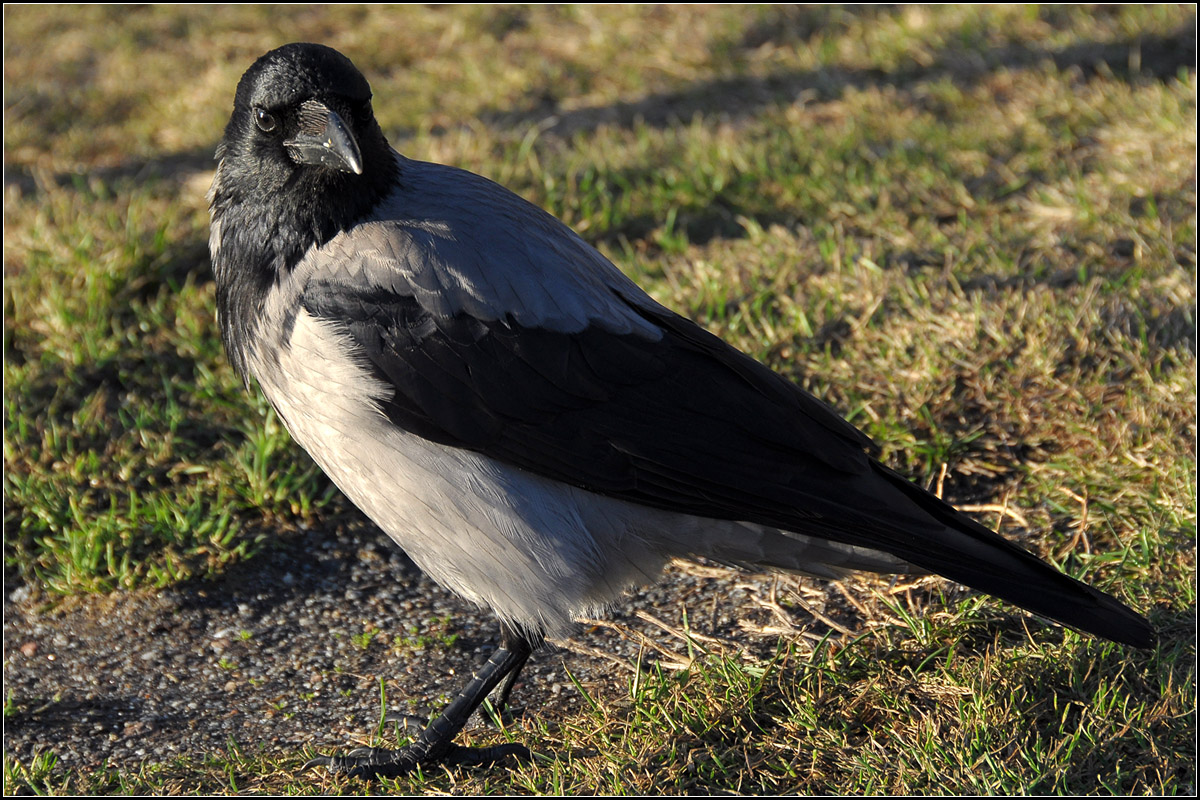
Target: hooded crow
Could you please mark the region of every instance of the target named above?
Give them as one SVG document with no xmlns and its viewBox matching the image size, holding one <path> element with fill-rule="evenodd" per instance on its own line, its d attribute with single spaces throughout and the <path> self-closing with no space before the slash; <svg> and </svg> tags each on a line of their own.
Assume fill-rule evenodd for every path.
<svg viewBox="0 0 1200 800">
<path fill-rule="evenodd" d="M 502 681 L 504 696 L 542 636 L 568 631 L 572 620 L 611 602 L 633 583 L 652 581 L 669 558 L 692 557 L 834 577 L 851 570 L 934 572 L 1080 630 L 1137 647 L 1151 647 L 1155 634 L 1146 620 L 1110 596 L 1070 578 L 911 483 L 870 456 L 871 441 L 812 395 L 652 299 L 563 223 L 492 181 L 452 167 L 410 160 L 391 149 L 373 115 L 369 83 L 344 55 L 320 44 L 290 44 L 261 56 L 240 79 L 210 195 L 212 255 L 221 335 L 230 360 L 248 384 L 253 377 L 288 429 L 341 490 L 440 584 L 495 613 L 500 620 L 501 647 L 441 714 L 403 750 L 364 749 L 311 761 L 351 775 L 399 775 L 424 762 L 484 764 L 525 748 L 468 749 L 452 742 L 473 711 Z"/>
</svg>

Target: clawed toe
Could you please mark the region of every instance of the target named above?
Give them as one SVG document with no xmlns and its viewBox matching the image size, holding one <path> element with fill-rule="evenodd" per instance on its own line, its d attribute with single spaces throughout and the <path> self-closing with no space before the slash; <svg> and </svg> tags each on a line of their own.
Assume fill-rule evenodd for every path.
<svg viewBox="0 0 1200 800">
<path fill-rule="evenodd" d="M 381 748 L 361 747 L 340 755 L 319 755 L 306 762 L 302 770 L 322 766 L 336 774 L 360 778 L 383 777 L 398 777 L 409 773 L 420 765 L 437 763 L 452 766 L 480 767 L 493 765 L 510 758 L 523 763 L 532 760 L 532 754 L 524 745 L 512 743 L 488 747 L 474 748 L 453 744 L 441 755 L 434 757 L 421 757 L 410 747 L 392 750 Z"/>
<path fill-rule="evenodd" d="M 427 720 L 414 715 L 397 712 L 389 712 L 384 718 L 384 723 L 397 724 L 405 731 L 414 735 L 420 734 L 426 727 L 428 723 Z"/>
<path fill-rule="evenodd" d="M 406 750 L 393 751 L 380 748 L 361 747 L 341 755 L 317 756 L 305 763 L 304 770 L 322 765 L 335 774 L 364 778 L 377 776 L 384 777 L 394 777 L 404 774 L 416 766 L 417 762 L 416 758 L 405 758 Z"/>
<path fill-rule="evenodd" d="M 532 753 L 526 746 L 514 743 L 509 743 L 489 747 L 473 748 L 457 745 L 452 745 L 450 750 L 438 760 L 442 763 L 453 766 L 489 766 L 497 764 L 511 758 L 520 763 L 527 763 L 532 761 Z"/>
</svg>

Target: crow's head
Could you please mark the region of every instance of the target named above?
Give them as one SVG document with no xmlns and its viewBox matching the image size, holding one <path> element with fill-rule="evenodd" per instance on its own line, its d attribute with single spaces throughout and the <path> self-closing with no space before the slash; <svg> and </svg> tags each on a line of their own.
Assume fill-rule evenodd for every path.
<svg viewBox="0 0 1200 800">
<path fill-rule="evenodd" d="M 236 366 L 244 372 L 243 347 L 269 288 L 297 264 L 304 255 L 370 215 L 388 194 L 397 188 L 398 163 L 372 112 L 370 85 L 349 59 L 329 47 L 299 42 L 281 47 L 259 58 L 243 76 L 237 88 L 233 112 L 217 151 L 218 165 L 209 196 L 212 221 L 210 242 L 223 335 Z"/>
<path fill-rule="evenodd" d="M 293 234 L 323 242 L 368 212 L 392 186 L 396 175 L 396 162 L 372 111 L 370 85 L 350 60 L 337 51 L 319 44 L 298 43 L 286 45 L 261 56 L 244 74 L 238 86 L 233 111 L 217 154 L 220 162 L 212 193 L 214 217 L 235 206 L 242 206 L 248 216 L 259 218 L 265 212 L 271 227 L 287 237 Z"/>
</svg>

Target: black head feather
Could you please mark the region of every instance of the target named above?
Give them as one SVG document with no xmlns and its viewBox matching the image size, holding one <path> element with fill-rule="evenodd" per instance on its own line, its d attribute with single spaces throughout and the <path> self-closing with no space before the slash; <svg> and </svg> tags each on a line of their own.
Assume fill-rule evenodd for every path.
<svg viewBox="0 0 1200 800">
<path fill-rule="evenodd" d="M 278 108 L 295 105 L 307 99 L 338 95 L 360 102 L 370 102 L 371 92 L 368 82 L 350 60 L 338 51 L 323 45 L 307 43 L 295 43 L 283 46 L 262 56 L 246 71 L 238 85 L 234 106 L 239 109 L 255 106 Z"/>
<path fill-rule="evenodd" d="M 233 112 L 217 152 L 219 162 L 210 197 L 210 211 L 213 223 L 213 263 L 222 336 L 234 366 L 245 376 L 244 341 L 270 287 L 314 246 L 319 246 L 365 217 L 395 185 L 398 167 L 394 155 L 374 116 L 369 83 L 346 56 L 321 44 L 300 43 L 285 45 L 262 56 L 245 72 L 237 88 Z M 284 143 L 300 131 L 311 100 L 335 112 L 345 122 L 362 155 L 361 175 L 296 160 Z"/>
</svg>

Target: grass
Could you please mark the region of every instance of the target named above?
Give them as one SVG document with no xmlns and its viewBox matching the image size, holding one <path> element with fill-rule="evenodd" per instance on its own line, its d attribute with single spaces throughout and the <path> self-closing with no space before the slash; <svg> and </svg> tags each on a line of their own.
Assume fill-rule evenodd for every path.
<svg viewBox="0 0 1200 800">
<path fill-rule="evenodd" d="M 371 79 L 382 126 L 406 155 L 456 164 L 499 180 L 568 222 L 654 295 L 824 397 L 873 437 L 890 464 L 968 507 L 1065 569 L 1146 609 L 1164 637 L 1147 655 L 1055 630 L 1030 638 L 996 620 L 998 606 L 970 595 L 884 595 L 868 580 L 846 584 L 863 612 L 861 629 L 817 644 L 783 635 L 773 659 L 713 648 L 684 671 L 641 674 L 576 715 L 548 713 L 500 736 L 544 744 L 557 755 L 511 771 L 436 771 L 376 788 L 448 792 L 1183 793 L 1194 791 L 1196 125 L 1193 10 L 1181 6 L 1027 7 L 970 8 L 623 7 L 225 8 L 219 15 L 187 8 L 5 8 L 5 576 L 62 595 L 169 586 L 255 557 L 266 531 L 334 515 L 347 506 L 258 398 L 244 392 L 222 356 L 214 322 L 204 192 L 238 76 L 255 57 L 285 40 L 321 40 L 347 52 Z M 63 771 L 50 752 L 27 764 L 5 756 L 5 784 L 51 793 L 365 792 L 371 786 L 294 773 L 304 754 L 281 759 L 231 743 L 229 750 L 130 770 Z"/>
</svg>

